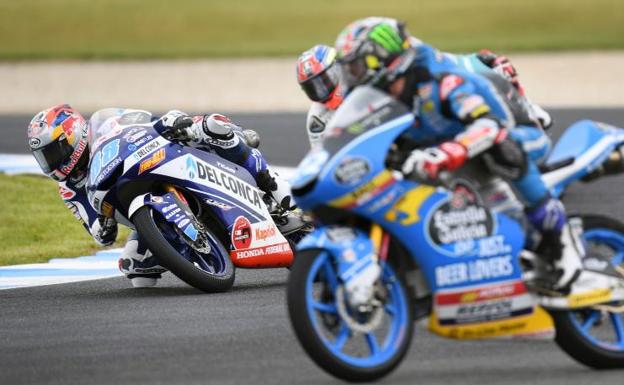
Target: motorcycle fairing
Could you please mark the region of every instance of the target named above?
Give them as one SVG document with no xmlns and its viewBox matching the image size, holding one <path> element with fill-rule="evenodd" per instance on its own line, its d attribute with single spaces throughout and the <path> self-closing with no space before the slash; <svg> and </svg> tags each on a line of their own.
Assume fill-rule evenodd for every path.
<svg viewBox="0 0 624 385">
<path fill-rule="evenodd" d="M 191 241 L 196 241 L 198 234 L 198 230 L 193 223 L 192 213 L 186 211 L 183 207 L 178 204 L 174 193 L 168 193 L 160 196 L 147 193 L 137 197 L 131 202 L 128 216 L 131 217 L 138 208 L 144 206 L 150 206 L 166 220 L 175 226 Z"/>
<path fill-rule="evenodd" d="M 235 225 L 242 216 L 249 221 L 250 242 L 242 247 L 235 247 L 241 243 L 232 243 L 234 248 L 231 252 L 232 261 L 241 267 L 276 267 L 289 266 L 292 262 L 292 251 L 286 239 L 277 229 L 262 199 L 263 193 L 256 187 L 254 179 L 247 170 L 212 153 L 173 143 L 158 135 L 151 125 L 141 125 L 114 129 L 99 141 L 96 151 L 102 151 L 113 142 L 116 151 L 107 150 L 109 154 L 116 154 L 102 169 L 89 187 L 91 196 L 101 204 L 105 199 L 116 207 L 121 207 L 109 185 L 111 180 L 119 187 L 142 181 L 148 182 L 155 181 L 163 182 L 169 180 L 171 184 L 188 190 L 210 207 L 212 211 L 232 236 Z"/>
<path fill-rule="evenodd" d="M 367 234 L 360 230 L 347 227 L 337 226 L 324 226 L 316 229 L 305 237 L 298 245 L 298 249 L 326 249 L 332 254 L 337 265 L 337 272 L 342 281 L 346 283 L 355 275 L 376 261 L 374 246 Z"/>
<path fill-rule="evenodd" d="M 575 181 L 592 172 L 604 162 L 615 148 L 624 142 L 624 130 L 602 123 L 589 120 L 583 120 L 575 123 L 567 129 L 556 144 L 548 159 L 546 164 L 554 164 L 569 159 L 574 160 L 571 164 L 547 173 L 543 175 L 544 181 L 554 196 L 559 196 L 568 184 Z"/>
<path fill-rule="evenodd" d="M 313 168 L 321 170 L 312 189 L 296 201 L 304 208 L 327 202 L 329 206 L 353 212 L 379 225 L 402 243 L 422 271 L 434 298 L 446 295 L 451 291 L 470 292 L 489 286 L 503 286 L 510 282 L 518 282 L 522 287 L 522 292 L 514 293 L 519 298 L 511 299 L 510 309 L 471 319 L 473 327 L 501 322 L 500 334 L 540 333 L 549 331 L 552 326 L 540 311 L 535 311 L 535 302 L 527 301 L 528 295 L 521 280 L 522 273 L 517 256 L 524 246 L 524 234 L 520 225 L 505 215 L 491 212 L 482 206 L 478 207 L 481 215 L 486 214 L 488 221 L 487 231 L 475 240 L 459 239 L 446 242 L 435 242 L 429 230 L 436 218 L 435 213 L 453 201 L 453 195 L 446 190 L 402 179 L 400 174 L 387 170 L 385 166 L 386 151 L 401 133 L 413 123 L 413 118 L 408 114 L 393 119 L 356 137 L 335 151 L 330 147 L 327 151 L 334 154 L 323 167 L 315 163 Z M 432 329 L 440 334 L 450 336 L 454 335 L 465 320 L 458 314 L 460 306 L 453 309 L 442 309 L 444 325 L 432 322 Z M 299 243 L 298 249 L 317 248 L 325 242 L 327 228 L 322 227 Z M 339 244 L 330 247 L 330 253 L 336 261 L 341 263 L 342 253 L 350 254 L 357 246 L 351 245 L 347 248 Z M 353 242 L 361 242 L 364 251 L 371 240 L 366 237 L 356 237 Z M 366 259 L 364 253 L 352 259 L 352 263 Z M 484 336 L 473 329 L 462 334 Z M 476 301 L 465 306 L 481 306 L 484 300 Z M 437 309 L 434 305 L 432 320 L 437 320 Z M 530 321 L 534 317 L 539 317 L 538 321 Z M 515 328 L 510 327 L 511 322 L 516 324 Z"/>
</svg>

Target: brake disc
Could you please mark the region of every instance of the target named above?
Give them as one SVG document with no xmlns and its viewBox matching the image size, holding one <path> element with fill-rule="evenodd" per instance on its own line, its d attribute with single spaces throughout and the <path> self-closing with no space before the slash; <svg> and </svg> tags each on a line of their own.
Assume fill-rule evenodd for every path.
<svg viewBox="0 0 624 385">
<path fill-rule="evenodd" d="M 357 315 L 362 316 L 366 319 L 364 322 L 354 318 L 349 312 L 345 303 L 347 303 L 343 286 L 339 286 L 336 291 L 335 295 L 336 299 L 338 313 L 352 331 L 365 334 L 372 332 L 380 326 L 382 321 L 384 312 L 383 303 L 373 298 L 370 304 L 366 305 L 370 308 L 364 312 L 354 309 L 352 312 Z"/>
</svg>

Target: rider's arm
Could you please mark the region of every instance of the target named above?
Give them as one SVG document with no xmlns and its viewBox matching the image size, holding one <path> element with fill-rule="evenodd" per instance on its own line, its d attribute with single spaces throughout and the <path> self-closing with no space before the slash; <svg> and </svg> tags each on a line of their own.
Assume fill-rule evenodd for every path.
<svg viewBox="0 0 624 385">
<path fill-rule="evenodd" d="M 212 149 L 216 148 L 225 149 L 236 147 L 242 141 L 255 148 L 259 143 L 259 136 L 254 130 L 244 130 L 239 126 L 233 123 L 227 116 L 219 114 L 211 114 L 190 116 L 180 111 L 173 110 L 160 117 L 155 123 L 155 128 L 162 134 L 172 140 L 197 148 Z"/>
<path fill-rule="evenodd" d="M 451 140 L 434 147 L 413 151 L 403 165 L 403 172 L 407 174 L 415 173 L 422 178 L 436 179 L 442 170 L 453 171 L 464 165 L 466 161 L 486 151 L 507 138 L 507 132 L 496 117 L 491 113 L 492 107 L 486 102 L 485 98 L 476 91 L 476 87 L 466 79 L 454 74 L 449 74 L 440 79 L 440 100 L 442 104 L 442 109 L 448 118 L 457 120 L 467 128 L 458 134 Z"/>
<path fill-rule="evenodd" d="M 115 221 L 109 218 L 105 219 L 99 217 L 97 213 L 89 203 L 87 197 L 84 187 L 79 189 L 72 186 L 68 186 L 64 181 L 59 184 L 59 192 L 66 206 L 72 213 L 82 224 L 85 229 L 94 239 L 99 245 L 106 246 L 112 244 L 115 240 L 117 236 L 117 225 Z"/>
<path fill-rule="evenodd" d="M 468 160 L 478 155 L 504 140 L 507 136 L 507 132 L 500 121 L 492 112 L 494 108 L 483 95 L 478 92 L 475 85 L 470 80 L 451 74 L 441 78 L 440 89 L 440 99 L 450 117 L 460 121 L 466 128 L 451 141 L 460 145 L 465 149 L 465 155 Z M 492 95 L 489 99 L 496 101 L 496 96 Z M 504 106 L 498 110 L 507 110 Z"/>
</svg>

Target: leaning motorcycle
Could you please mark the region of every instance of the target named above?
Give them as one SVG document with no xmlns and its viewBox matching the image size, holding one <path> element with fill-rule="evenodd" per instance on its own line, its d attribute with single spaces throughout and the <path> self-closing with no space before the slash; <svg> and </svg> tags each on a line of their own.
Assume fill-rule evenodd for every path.
<svg viewBox="0 0 624 385">
<path fill-rule="evenodd" d="M 297 216 L 282 210 L 259 190 L 252 175 L 245 169 L 212 153 L 195 149 L 172 142 L 159 135 L 150 122 L 150 115 L 142 116 L 143 112 L 125 118 L 125 122 L 107 118 L 111 111 L 102 110 L 103 116 L 95 116 L 90 119 L 89 138 L 91 156 L 87 186 L 89 201 L 98 213 L 137 230 L 140 238 L 163 266 L 189 285 L 206 292 L 219 292 L 229 290 L 234 283 L 235 267 L 258 268 L 289 267 L 293 259 L 292 247 L 301 237 L 301 232 L 309 226 Z M 268 204 L 277 209 L 269 211 Z"/>
<path fill-rule="evenodd" d="M 441 187 L 405 179 L 392 165 L 398 136 L 415 122 L 404 106 L 385 94 L 370 87 L 356 88 L 329 124 L 325 149 L 309 153 L 300 165 L 292 187 L 298 205 L 314 215 L 319 225 L 299 243 L 288 283 L 287 302 L 291 322 L 299 342 L 315 363 L 332 375 L 350 381 L 370 381 L 388 374 L 402 361 L 411 343 L 414 320 L 428 319 L 428 330 L 444 337 L 462 339 L 550 336 L 556 331 L 555 342 L 576 361 L 596 369 L 624 367 L 624 224 L 614 219 L 595 215 L 571 216 L 570 224 L 587 251 L 583 271 L 567 295 L 543 292 L 537 283 L 538 271 L 545 268 L 529 246 L 535 234 L 524 218 L 522 204 L 505 179 L 488 170 L 492 165 L 485 156 L 473 160 L 447 178 Z M 578 180 L 590 180 L 605 174 L 624 172 L 624 130 L 600 123 L 581 120 L 567 129 L 544 168 L 544 177 L 554 197 L 560 195 L 567 185 Z"/>
</svg>

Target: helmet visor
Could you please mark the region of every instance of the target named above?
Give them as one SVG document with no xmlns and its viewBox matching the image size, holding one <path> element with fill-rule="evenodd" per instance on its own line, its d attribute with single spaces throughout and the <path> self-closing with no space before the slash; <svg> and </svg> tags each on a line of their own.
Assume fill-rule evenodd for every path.
<svg viewBox="0 0 624 385">
<path fill-rule="evenodd" d="M 70 157 L 73 151 L 73 147 L 68 142 L 66 138 L 65 139 L 54 141 L 43 147 L 33 150 L 32 152 L 36 160 L 44 173 L 48 174 L 57 169 Z"/>
<path fill-rule="evenodd" d="M 332 65 L 321 73 L 311 78 L 306 80 L 300 84 L 303 90 L 312 101 L 323 102 L 327 100 L 338 84 L 339 80 L 339 73 L 336 65 Z"/>
<path fill-rule="evenodd" d="M 355 57 L 354 59 L 340 62 L 341 77 L 347 89 L 351 89 L 356 86 L 360 85 L 364 83 L 367 77 L 368 73 L 368 68 L 366 64 L 364 59 L 359 57 Z"/>
</svg>

